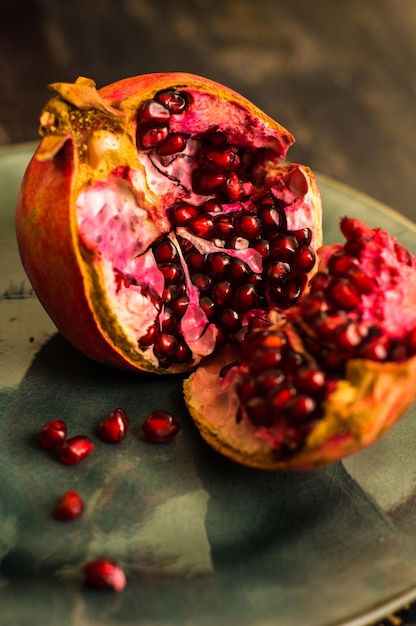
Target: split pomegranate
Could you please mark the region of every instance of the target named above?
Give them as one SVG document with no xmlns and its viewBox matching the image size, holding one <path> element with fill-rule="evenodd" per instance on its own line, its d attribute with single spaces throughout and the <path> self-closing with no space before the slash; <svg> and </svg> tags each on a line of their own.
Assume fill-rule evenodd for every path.
<svg viewBox="0 0 416 626">
<path fill-rule="evenodd" d="M 340 227 L 346 239 L 345 245 L 325 246 L 320 250 L 319 272 L 311 279 L 309 292 L 300 299 L 298 305 L 288 310 L 284 319 L 265 327 L 247 331 L 238 347 L 228 350 L 211 363 L 200 367 L 185 383 L 185 397 L 191 413 L 202 434 L 211 445 L 236 461 L 259 468 L 308 469 L 334 462 L 374 442 L 391 428 L 416 397 L 416 259 L 384 230 L 370 228 L 358 220 L 343 218 Z"/>
<path fill-rule="evenodd" d="M 67 426 L 65 422 L 61 420 L 51 420 L 43 425 L 40 430 L 39 434 L 40 442 L 43 447 L 47 449 L 52 449 L 56 447 L 65 441 L 67 434 Z"/>
<path fill-rule="evenodd" d="M 120 443 L 125 437 L 127 433 L 129 421 L 125 411 L 120 408 L 116 408 L 103 420 L 100 422 L 98 430 L 99 435 L 102 440 L 107 443 Z"/>
<path fill-rule="evenodd" d="M 86 564 L 83 569 L 85 584 L 98 589 L 119 591 L 123 590 L 126 584 L 126 578 L 123 570 L 114 560 L 107 557 L 103 557 L 91 561 Z"/>
<path fill-rule="evenodd" d="M 181 426 L 180 422 L 176 417 L 165 411 L 159 410 L 155 410 L 149 414 L 145 421 L 142 424 L 142 432 L 145 439 L 155 443 L 166 443 L 172 441 L 179 433 Z"/>
<path fill-rule="evenodd" d="M 69 490 L 62 494 L 55 507 L 54 516 L 57 520 L 63 521 L 67 521 L 76 519 L 82 515 L 85 507 L 83 498 L 81 497 L 79 493 L 73 490 Z"/>
<path fill-rule="evenodd" d="M 57 447 L 57 453 L 60 461 L 68 465 L 76 465 L 80 463 L 94 451 L 94 445 L 91 439 L 85 435 L 77 435 L 65 440 L 62 444 Z"/>
<path fill-rule="evenodd" d="M 306 166 L 279 164 L 294 140 L 289 132 L 240 95 L 213 81 L 184 73 L 149 74 L 124 80 L 96 91 L 94 81 L 81 77 L 73 84 L 57 83 L 50 86 L 57 93 L 40 115 L 41 142 L 25 173 L 17 205 L 16 231 L 23 264 L 37 295 L 63 335 L 88 357 L 116 367 L 168 373 L 188 371 L 237 335 L 250 319 L 269 308 L 284 310 L 294 305 L 303 292 L 316 265 L 315 249 L 321 244 L 321 203 L 314 177 Z"/>
</svg>

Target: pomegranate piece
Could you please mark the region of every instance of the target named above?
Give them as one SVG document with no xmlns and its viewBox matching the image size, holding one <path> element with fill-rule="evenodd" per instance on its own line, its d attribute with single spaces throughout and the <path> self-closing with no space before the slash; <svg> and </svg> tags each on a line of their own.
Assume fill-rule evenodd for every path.
<svg viewBox="0 0 416 626">
<path fill-rule="evenodd" d="M 61 420 L 51 420 L 44 424 L 41 428 L 39 434 L 40 442 L 42 446 L 47 449 L 52 449 L 56 447 L 65 441 L 67 434 L 67 426 L 65 422 Z"/>
<path fill-rule="evenodd" d="M 61 495 L 55 507 L 54 516 L 57 520 L 64 521 L 73 520 L 83 515 L 85 506 L 84 501 L 78 492 L 70 490 Z"/>
<path fill-rule="evenodd" d="M 59 460 L 63 463 L 69 465 L 75 465 L 80 463 L 94 451 L 94 445 L 91 439 L 84 435 L 78 435 L 67 439 L 63 443 L 57 447 L 57 452 Z"/>
<path fill-rule="evenodd" d="M 98 431 L 100 438 L 107 443 L 119 443 L 124 439 L 127 433 L 129 422 L 126 412 L 120 408 L 116 408 L 103 420 L 99 423 Z"/>
<path fill-rule="evenodd" d="M 162 373 L 188 372 L 223 346 L 229 345 L 253 317 L 269 310 L 284 311 L 300 298 L 317 266 L 316 250 L 322 242 L 321 203 L 315 179 L 309 168 L 296 164 L 280 165 L 294 139 L 289 132 L 240 95 L 213 81 L 185 73 L 148 74 L 124 80 L 97 91 L 92 80 L 80 77 L 75 84 L 56 83 L 51 86 L 57 95 L 43 109 L 38 126 L 42 139 L 23 179 L 16 214 L 16 231 L 23 264 L 40 300 L 63 335 L 90 358 L 116 367 Z"/>
<path fill-rule="evenodd" d="M 309 292 L 304 294 L 295 306 L 286 310 L 285 317 L 271 325 L 247 330 L 234 345 L 207 366 L 200 366 L 184 384 L 186 403 L 202 434 L 211 445 L 231 458 L 246 465 L 262 468 L 305 470 L 329 464 L 373 443 L 388 431 L 416 398 L 416 259 L 383 230 L 370 228 L 356 219 L 342 218 L 341 227 L 346 243 L 321 247 L 319 270 L 311 280 Z M 296 254 L 295 247 L 285 241 L 284 248 Z"/>
<path fill-rule="evenodd" d="M 142 424 L 142 432 L 145 439 L 155 443 L 166 443 L 172 441 L 179 433 L 181 425 L 179 420 L 168 412 L 160 410 L 156 410 L 149 414 L 145 421 Z"/>
<path fill-rule="evenodd" d="M 83 571 L 85 584 L 96 589 L 111 590 L 119 592 L 123 590 L 126 584 L 126 578 L 123 569 L 119 566 L 115 560 L 107 557 L 102 557 L 88 562 L 84 567 Z"/>
</svg>

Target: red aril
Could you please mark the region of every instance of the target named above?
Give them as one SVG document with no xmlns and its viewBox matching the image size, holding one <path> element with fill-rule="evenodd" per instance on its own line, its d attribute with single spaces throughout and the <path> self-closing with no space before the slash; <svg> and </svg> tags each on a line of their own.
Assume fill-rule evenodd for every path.
<svg viewBox="0 0 416 626">
<path fill-rule="evenodd" d="M 42 446 L 47 449 L 52 449 L 56 447 L 60 444 L 66 439 L 67 433 L 67 427 L 66 423 L 62 420 L 51 420 L 44 424 L 41 428 L 39 434 L 40 442 Z"/>
<path fill-rule="evenodd" d="M 120 408 L 116 408 L 103 420 L 99 423 L 98 431 L 100 438 L 107 443 L 119 443 L 124 439 L 127 433 L 129 421 L 126 412 Z"/>
<path fill-rule="evenodd" d="M 156 410 L 151 413 L 148 416 L 142 424 L 142 432 L 145 439 L 155 443 L 166 443 L 172 441 L 179 433 L 181 425 L 179 420 L 168 412 L 160 410 Z"/>
<path fill-rule="evenodd" d="M 94 445 L 91 439 L 84 435 L 78 435 L 67 439 L 63 443 L 57 447 L 57 452 L 59 460 L 65 464 L 70 465 L 75 465 L 80 463 L 94 451 Z"/>
<path fill-rule="evenodd" d="M 310 169 L 298 164 L 280 165 L 294 139 L 289 132 L 240 95 L 214 81 L 183 73 L 148 74 L 123 80 L 96 91 L 93 81 L 80 77 L 74 84 L 56 83 L 50 86 L 57 93 L 41 113 L 39 129 L 42 139 L 22 182 L 16 216 L 16 229 L 22 261 L 38 297 L 64 336 L 86 355 L 98 361 L 121 368 L 171 373 L 189 371 L 234 338 L 253 316 L 269 309 L 284 310 L 296 303 L 315 269 L 316 251 L 322 240 L 320 196 Z M 220 256 L 228 260 L 222 265 L 213 260 Z"/>
<path fill-rule="evenodd" d="M 73 520 L 83 515 L 85 505 L 83 499 L 77 491 L 72 490 L 68 490 L 60 496 L 54 510 L 54 517 L 61 521 L 66 521 Z"/>
<path fill-rule="evenodd" d="M 101 557 L 88 562 L 83 569 L 85 585 L 98 589 L 118 591 L 118 592 L 123 590 L 126 584 L 126 578 L 123 569 L 119 566 L 115 560 L 107 557 Z"/>
</svg>

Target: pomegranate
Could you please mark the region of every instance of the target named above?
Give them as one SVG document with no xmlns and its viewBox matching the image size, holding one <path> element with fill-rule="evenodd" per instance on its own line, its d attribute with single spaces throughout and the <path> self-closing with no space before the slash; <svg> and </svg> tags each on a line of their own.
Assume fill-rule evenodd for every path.
<svg viewBox="0 0 416 626">
<path fill-rule="evenodd" d="M 294 139 L 289 132 L 240 95 L 208 79 L 182 73 L 149 74 L 123 80 L 96 91 L 94 81 L 80 77 L 74 84 L 56 83 L 50 86 L 56 93 L 41 113 L 39 128 L 42 140 L 25 173 L 17 203 L 16 231 L 23 264 L 38 297 L 63 335 L 88 357 L 115 367 L 162 373 L 186 372 L 233 339 L 251 319 L 267 308 L 283 310 L 295 305 L 316 265 L 315 249 L 321 244 L 321 203 L 315 180 L 307 166 L 280 163 Z"/>
<path fill-rule="evenodd" d="M 215 448 L 235 460 L 253 467 L 304 470 L 329 464 L 373 443 L 391 428 L 414 400 L 416 393 L 416 259 L 386 231 L 370 228 L 356 219 L 342 218 L 340 227 L 346 239 L 345 245 L 323 246 L 319 252 L 320 260 L 318 271 L 311 280 L 309 290 L 295 306 L 286 311 L 285 317 L 261 328 L 247 330 L 238 346 L 229 348 L 210 363 L 202 366 L 185 381 L 185 396 L 190 412 L 205 439 Z"/>
</svg>

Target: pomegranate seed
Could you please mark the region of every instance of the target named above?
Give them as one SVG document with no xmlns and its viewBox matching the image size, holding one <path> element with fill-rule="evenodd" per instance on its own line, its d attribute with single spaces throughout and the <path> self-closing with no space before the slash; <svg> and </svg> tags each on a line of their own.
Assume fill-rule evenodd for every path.
<svg viewBox="0 0 416 626">
<path fill-rule="evenodd" d="M 94 451 L 94 445 L 91 439 L 84 435 L 79 435 L 68 439 L 61 444 L 57 449 L 59 459 L 64 463 L 68 465 L 75 465 L 81 462 Z"/>
<path fill-rule="evenodd" d="M 369 294 L 373 292 L 374 286 L 374 281 L 368 276 L 365 273 L 360 267 L 356 266 L 351 268 L 346 274 L 346 278 L 350 281 L 356 290 L 361 294 Z"/>
<path fill-rule="evenodd" d="M 286 406 L 286 411 L 291 414 L 289 416 L 297 421 L 305 421 L 309 419 L 314 415 L 316 411 L 317 405 L 315 400 L 309 396 L 303 394 L 299 394 L 291 399 Z"/>
<path fill-rule="evenodd" d="M 312 270 L 315 265 L 316 260 L 316 256 L 314 250 L 309 247 L 301 247 L 297 252 L 293 264 L 293 268 L 299 271 L 303 272 L 308 273 Z"/>
<path fill-rule="evenodd" d="M 307 364 L 301 367 L 300 367 L 295 376 L 295 385 L 298 391 L 314 395 L 320 394 L 324 390 L 326 382 L 326 377 L 324 372 L 313 365 Z"/>
<path fill-rule="evenodd" d="M 209 298 L 205 296 L 203 296 L 200 300 L 200 305 L 208 320 L 211 321 L 213 318 L 215 314 L 215 310 L 216 308 L 214 302 Z"/>
<path fill-rule="evenodd" d="M 351 284 L 347 280 L 343 279 L 336 279 L 330 287 L 330 293 L 331 297 L 335 303 L 343 309 L 349 310 L 357 306 L 360 302 L 360 296 Z"/>
<path fill-rule="evenodd" d="M 270 426 L 273 420 L 272 415 L 265 398 L 259 397 L 254 397 L 248 401 L 245 407 L 248 414 L 250 420 L 254 425 L 259 426 Z"/>
<path fill-rule="evenodd" d="M 197 273 L 204 268 L 205 262 L 205 255 L 195 250 L 191 252 L 186 256 L 186 261 L 189 268 Z"/>
<path fill-rule="evenodd" d="M 126 578 L 123 570 L 114 560 L 106 557 L 102 557 L 86 564 L 83 569 L 85 585 L 100 589 L 105 589 L 117 591 L 122 591 L 126 584 Z"/>
<path fill-rule="evenodd" d="M 205 214 L 196 217 L 190 222 L 189 227 L 192 232 L 199 237 L 208 238 L 213 234 L 214 224 L 212 219 L 209 215 Z"/>
<path fill-rule="evenodd" d="M 157 443 L 164 443 L 169 442 L 177 436 L 180 430 L 181 425 L 179 420 L 168 412 L 160 410 L 157 410 L 150 413 L 142 425 L 142 431 L 145 438 L 149 441 Z"/>
<path fill-rule="evenodd" d="M 147 329 L 145 334 L 139 339 L 138 344 L 141 349 L 145 348 L 153 344 L 160 332 L 160 328 L 158 322 L 153 322 Z"/>
<path fill-rule="evenodd" d="M 239 157 L 236 149 L 231 147 L 225 148 L 214 147 L 209 145 L 204 148 L 202 148 L 198 156 L 198 160 L 203 168 L 219 172 L 228 171 L 237 169 L 240 163 Z"/>
<path fill-rule="evenodd" d="M 258 303 L 258 295 L 255 286 L 251 284 L 246 284 L 238 287 L 235 294 L 234 299 L 234 304 L 236 308 L 239 312 L 246 312 L 256 307 Z"/>
<path fill-rule="evenodd" d="M 198 207 L 192 205 L 187 203 L 181 203 L 176 205 L 171 208 L 169 216 L 171 221 L 174 226 L 183 226 L 187 225 L 190 221 L 198 216 L 199 212 Z"/>
<path fill-rule="evenodd" d="M 250 376 L 246 376 L 237 386 L 237 391 L 240 401 L 245 405 L 254 395 L 256 390 L 256 386 L 254 378 Z"/>
<path fill-rule="evenodd" d="M 168 263 L 173 262 L 178 259 L 178 254 L 175 246 L 169 238 L 165 238 L 156 245 L 153 250 L 153 253 L 158 263 Z"/>
<path fill-rule="evenodd" d="M 336 342 L 338 346 L 344 349 L 349 350 L 353 349 L 361 343 L 368 333 L 368 329 L 363 325 L 354 323 L 350 323 L 342 330 L 338 333 Z"/>
<path fill-rule="evenodd" d="M 286 409 L 289 402 L 296 394 L 296 390 L 291 384 L 285 383 L 279 387 L 276 391 L 272 392 L 270 396 L 270 403 L 274 411 L 278 413 L 276 414 L 280 416 L 280 412 Z"/>
<path fill-rule="evenodd" d="M 235 310 L 230 308 L 225 308 L 221 313 L 219 319 L 219 323 L 224 330 L 229 333 L 234 333 L 238 331 L 241 327 L 242 323 L 239 314 Z"/>
<path fill-rule="evenodd" d="M 395 249 L 396 256 L 399 262 L 408 265 L 412 265 L 412 260 L 411 255 L 407 249 L 401 244 L 397 242 L 394 245 L 394 251 Z"/>
<path fill-rule="evenodd" d="M 315 321 L 314 326 L 315 332 L 323 338 L 323 339 L 330 340 L 334 339 L 335 336 L 348 325 L 348 318 L 342 313 L 338 314 L 336 313 L 331 315 L 323 315 L 322 318 Z"/>
<path fill-rule="evenodd" d="M 177 348 L 177 340 L 174 335 L 166 332 L 161 332 L 158 336 L 155 341 L 153 350 L 157 357 L 168 357 L 172 356 L 175 352 Z"/>
<path fill-rule="evenodd" d="M 233 281 L 238 283 L 245 281 L 249 277 L 251 273 L 250 269 L 246 263 L 240 259 L 234 258 L 232 261 L 230 271 L 230 276 Z"/>
<path fill-rule="evenodd" d="M 292 231 L 291 230 L 291 234 L 295 237 L 297 241 L 300 246 L 309 246 L 310 243 L 312 239 L 312 230 L 307 227 L 298 230 Z"/>
<path fill-rule="evenodd" d="M 194 170 L 192 178 L 192 186 L 195 193 L 203 195 L 209 195 L 216 191 L 225 184 L 227 178 L 225 174 L 221 173 L 212 172 L 207 170 Z"/>
<path fill-rule="evenodd" d="M 183 92 L 178 92 L 173 90 L 159 91 L 155 96 L 155 100 L 164 106 L 172 114 L 178 114 L 182 113 L 186 110 L 188 103 L 188 95 Z"/>
<path fill-rule="evenodd" d="M 192 352 L 188 345 L 187 345 L 183 339 L 179 339 L 177 347 L 175 351 L 174 357 L 174 361 L 178 363 L 184 363 L 192 358 Z"/>
<path fill-rule="evenodd" d="M 299 245 L 295 237 L 288 235 L 282 235 L 280 236 L 276 236 L 271 240 L 270 251 L 272 258 L 281 261 L 287 261 L 291 260 L 294 256 L 299 246 Z"/>
<path fill-rule="evenodd" d="M 171 304 L 173 311 L 177 317 L 179 319 L 183 316 L 188 307 L 189 303 L 189 299 L 187 295 L 183 294 L 174 299 Z"/>
<path fill-rule="evenodd" d="M 79 517 L 83 514 L 85 505 L 84 506 L 84 501 L 78 492 L 70 490 L 61 495 L 54 509 L 54 517 L 58 520 L 63 521 L 67 521 L 75 519 Z"/>
<path fill-rule="evenodd" d="M 236 220 L 235 227 L 237 234 L 248 239 L 255 239 L 261 235 L 261 223 L 257 215 L 253 214 L 240 214 Z"/>
<path fill-rule="evenodd" d="M 226 306 L 231 301 L 232 297 L 232 287 L 229 281 L 222 281 L 215 284 L 212 290 L 212 296 L 217 305 L 222 306 Z"/>
<path fill-rule="evenodd" d="M 266 273 L 267 278 L 269 279 L 272 285 L 280 285 L 286 278 L 290 270 L 289 264 L 285 262 L 275 261 L 270 264 L 267 268 Z"/>
<path fill-rule="evenodd" d="M 285 376 L 282 370 L 278 369 L 273 369 L 261 373 L 256 377 L 255 386 L 258 392 L 261 393 L 266 394 L 274 389 L 282 383 L 284 382 Z"/>
<path fill-rule="evenodd" d="M 329 272 L 333 275 L 341 276 L 342 277 L 346 275 L 348 271 L 358 266 L 357 263 L 357 259 L 348 255 L 343 252 L 338 253 L 334 254 L 330 257 L 328 265 Z"/>
<path fill-rule="evenodd" d="M 120 408 L 116 408 L 103 420 L 99 424 L 98 432 L 100 437 L 104 442 L 111 443 L 119 443 L 126 437 L 129 420 L 124 410 Z"/>
<path fill-rule="evenodd" d="M 176 153 L 181 152 L 185 149 L 187 141 L 187 137 L 181 133 L 171 133 L 163 143 L 156 148 L 156 153 L 160 156 L 168 156 Z"/>
<path fill-rule="evenodd" d="M 140 143 L 143 149 L 148 149 L 153 148 L 160 145 L 162 143 L 167 139 L 169 132 L 168 127 L 156 127 L 140 131 Z"/>
<path fill-rule="evenodd" d="M 230 273 L 231 266 L 232 262 L 231 257 L 224 253 L 220 252 L 216 252 L 208 256 L 206 264 L 207 271 L 217 279 L 223 279 L 227 277 Z"/>
<path fill-rule="evenodd" d="M 369 340 L 361 347 L 359 353 L 362 358 L 378 361 L 383 361 L 387 359 L 389 354 L 390 346 L 391 343 L 389 338 L 385 336 L 380 336 Z"/>
<path fill-rule="evenodd" d="M 217 200 L 213 198 L 212 199 L 206 200 L 201 206 L 201 207 L 205 212 L 214 213 L 222 213 L 223 209 L 222 205 L 220 204 L 218 200 Z"/>
<path fill-rule="evenodd" d="M 259 208 L 258 214 L 261 220 L 264 229 L 270 236 L 279 232 L 286 230 L 286 216 L 283 209 L 277 208 L 275 205 L 267 204 Z"/>
<path fill-rule="evenodd" d="M 215 217 L 214 226 L 214 231 L 215 235 L 222 239 L 231 239 L 234 235 L 234 229 L 233 216 L 229 214 L 221 215 Z"/>
<path fill-rule="evenodd" d="M 148 102 L 144 104 L 139 113 L 139 122 L 147 124 L 147 123 L 160 124 L 165 125 L 170 119 L 170 113 L 168 109 L 160 103 L 153 100 L 149 100 Z"/>
<path fill-rule="evenodd" d="M 60 444 L 66 439 L 67 433 L 67 426 L 65 422 L 61 420 L 53 420 L 46 423 L 41 427 L 39 435 L 41 446 L 47 449 L 52 449 L 56 447 Z"/>
<path fill-rule="evenodd" d="M 177 321 L 177 320 L 175 315 L 172 309 L 165 307 L 163 313 L 163 317 L 161 325 L 162 327 L 162 331 L 167 332 L 173 331 L 176 325 Z"/>
<path fill-rule="evenodd" d="M 199 274 L 193 274 L 191 277 L 192 283 L 198 288 L 201 293 L 207 293 L 210 289 L 212 285 L 212 279 L 208 276 L 205 274 L 201 274 L 197 273 Z"/>
<path fill-rule="evenodd" d="M 252 357 L 250 364 L 250 371 L 253 376 L 257 375 L 264 371 L 274 369 L 278 369 L 278 367 L 281 363 L 282 359 L 282 355 L 280 351 L 274 350 L 258 350 Z"/>
<path fill-rule="evenodd" d="M 177 264 L 173 263 L 169 263 L 164 265 L 159 264 L 159 268 L 166 282 L 173 283 L 177 283 L 182 282 L 183 278 L 183 271 L 181 266 Z"/>
<path fill-rule="evenodd" d="M 242 186 L 241 182 L 237 174 L 233 172 L 226 178 L 224 186 L 224 192 L 229 203 L 235 202 L 243 198 L 244 194 L 244 190 Z"/>
</svg>

